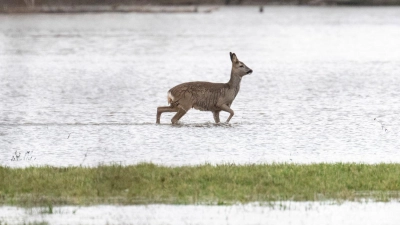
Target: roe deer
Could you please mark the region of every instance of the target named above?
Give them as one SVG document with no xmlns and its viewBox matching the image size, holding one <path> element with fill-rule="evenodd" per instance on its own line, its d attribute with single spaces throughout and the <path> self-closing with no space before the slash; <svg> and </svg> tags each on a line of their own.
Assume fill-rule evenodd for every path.
<svg viewBox="0 0 400 225">
<path fill-rule="evenodd" d="M 157 107 L 157 116 L 156 123 L 160 124 L 160 117 L 163 112 L 176 112 L 175 116 L 171 119 L 172 124 L 176 124 L 182 116 L 186 114 L 189 109 L 194 108 L 203 111 L 212 111 L 214 119 L 216 123 L 220 123 L 219 115 L 220 111 L 226 111 L 230 114 L 226 122 L 228 123 L 235 113 L 230 107 L 232 103 L 239 91 L 242 77 L 253 72 L 250 68 L 247 67 L 244 63 L 239 61 L 235 53 L 230 53 L 230 56 L 232 63 L 231 77 L 228 83 L 219 83 L 203 82 L 199 81 L 195 82 L 190 82 L 179 84 L 168 91 L 168 102 L 170 106 Z"/>
</svg>

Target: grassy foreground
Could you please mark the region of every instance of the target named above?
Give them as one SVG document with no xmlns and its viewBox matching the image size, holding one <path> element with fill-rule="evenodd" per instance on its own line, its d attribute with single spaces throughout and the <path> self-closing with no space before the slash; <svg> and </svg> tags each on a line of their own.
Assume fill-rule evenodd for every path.
<svg viewBox="0 0 400 225">
<path fill-rule="evenodd" d="M 99 166 L 94 168 L 78 167 L 68 167 L 64 168 L 46 167 L 12 168 L 0 167 L 0 204 L 7 204 L 27 206 L 31 205 L 92 204 L 139 204 L 160 203 L 183 204 L 230 204 L 240 202 L 293 200 L 295 201 L 334 200 L 358 200 L 364 198 L 370 198 L 380 201 L 388 200 L 393 198 L 400 199 L 400 164 L 377 164 L 373 165 L 340 163 L 334 164 L 276 164 L 254 165 L 209 165 L 174 167 L 160 166 L 148 163 L 131 166 Z"/>
</svg>

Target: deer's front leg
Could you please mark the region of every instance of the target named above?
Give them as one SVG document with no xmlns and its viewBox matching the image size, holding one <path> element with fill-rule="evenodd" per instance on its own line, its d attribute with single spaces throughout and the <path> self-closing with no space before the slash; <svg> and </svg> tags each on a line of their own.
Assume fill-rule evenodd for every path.
<svg viewBox="0 0 400 225">
<path fill-rule="evenodd" d="M 215 123 L 219 123 L 220 121 L 219 115 L 220 111 L 214 111 L 212 112 L 213 114 L 213 118 L 214 116 Z"/>
<path fill-rule="evenodd" d="M 234 112 L 228 105 L 224 104 L 221 106 L 220 107 L 222 110 L 227 112 L 231 114 L 230 115 L 227 120 L 226 122 L 228 123 L 233 116 L 234 114 Z"/>
</svg>

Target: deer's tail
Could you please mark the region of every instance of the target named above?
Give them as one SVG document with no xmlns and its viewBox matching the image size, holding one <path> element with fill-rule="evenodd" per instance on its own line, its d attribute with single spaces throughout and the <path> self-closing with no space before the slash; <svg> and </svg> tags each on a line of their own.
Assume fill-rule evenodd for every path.
<svg viewBox="0 0 400 225">
<path fill-rule="evenodd" d="M 167 98 L 168 100 L 168 104 L 172 104 L 174 100 L 174 98 L 169 90 Z"/>
</svg>

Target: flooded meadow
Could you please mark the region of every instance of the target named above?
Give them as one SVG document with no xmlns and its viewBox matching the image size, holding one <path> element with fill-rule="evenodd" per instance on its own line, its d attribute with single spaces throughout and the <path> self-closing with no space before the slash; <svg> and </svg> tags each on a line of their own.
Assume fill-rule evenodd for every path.
<svg viewBox="0 0 400 225">
<path fill-rule="evenodd" d="M 338 162 L 375 163 L 400 163 L 400 123 L 398 119 L 400 104 L 400 7 L 312 7 L 272 6 L 259 13 L 257 7 L 222 7 L 211 13 L 167 13 L 35 14 L 0 15 L 0 165 L 11 167 L 42 166 L 95 166 L 101 164 L 115 164 L 127 165 L 148 162 L 170 166 L 231 163 L 240 164 L 284 162 L 297 163 Z M 268 217 L 275 224 L 362 224 L 375 221 L 380 224 L 394 224 L 400 220 L 395 213 L 399 208 L 398 202 L 384 203 L 348 203 L 338 206 L 313 206 L 320 203 L 283 203 L 297 206 L 292 210 L 279 210 L 252 205 L 232 206 L 177 206 L 173 205 L 62 207 L 54 208 L 65 213 L 59 215 L 40 213 L 10 206 L 0 207 L 0 219 L 10 224 L 45 220 L 52 224 L 198 224 L 265 224 Z M 240 91 L 232 105 L 235 114 L 229 124 L 214 124 L 212 113 L 190 110 L 177 125 L 171 126 L 172 113 L 163 114 L 160 125 L 156 124 L 156 107 L 167 105 L 167 91 L 178 83 L 193 81 L 228 82 L 231 68 L 229 52 L 233 52 L 255 72 L 243 78 Z M 225 121 L 229 114 L 221 113 L 221 120 Z M 312 209 L 306 210 L 308 204 L 313 205 Z"/>
</svg>

